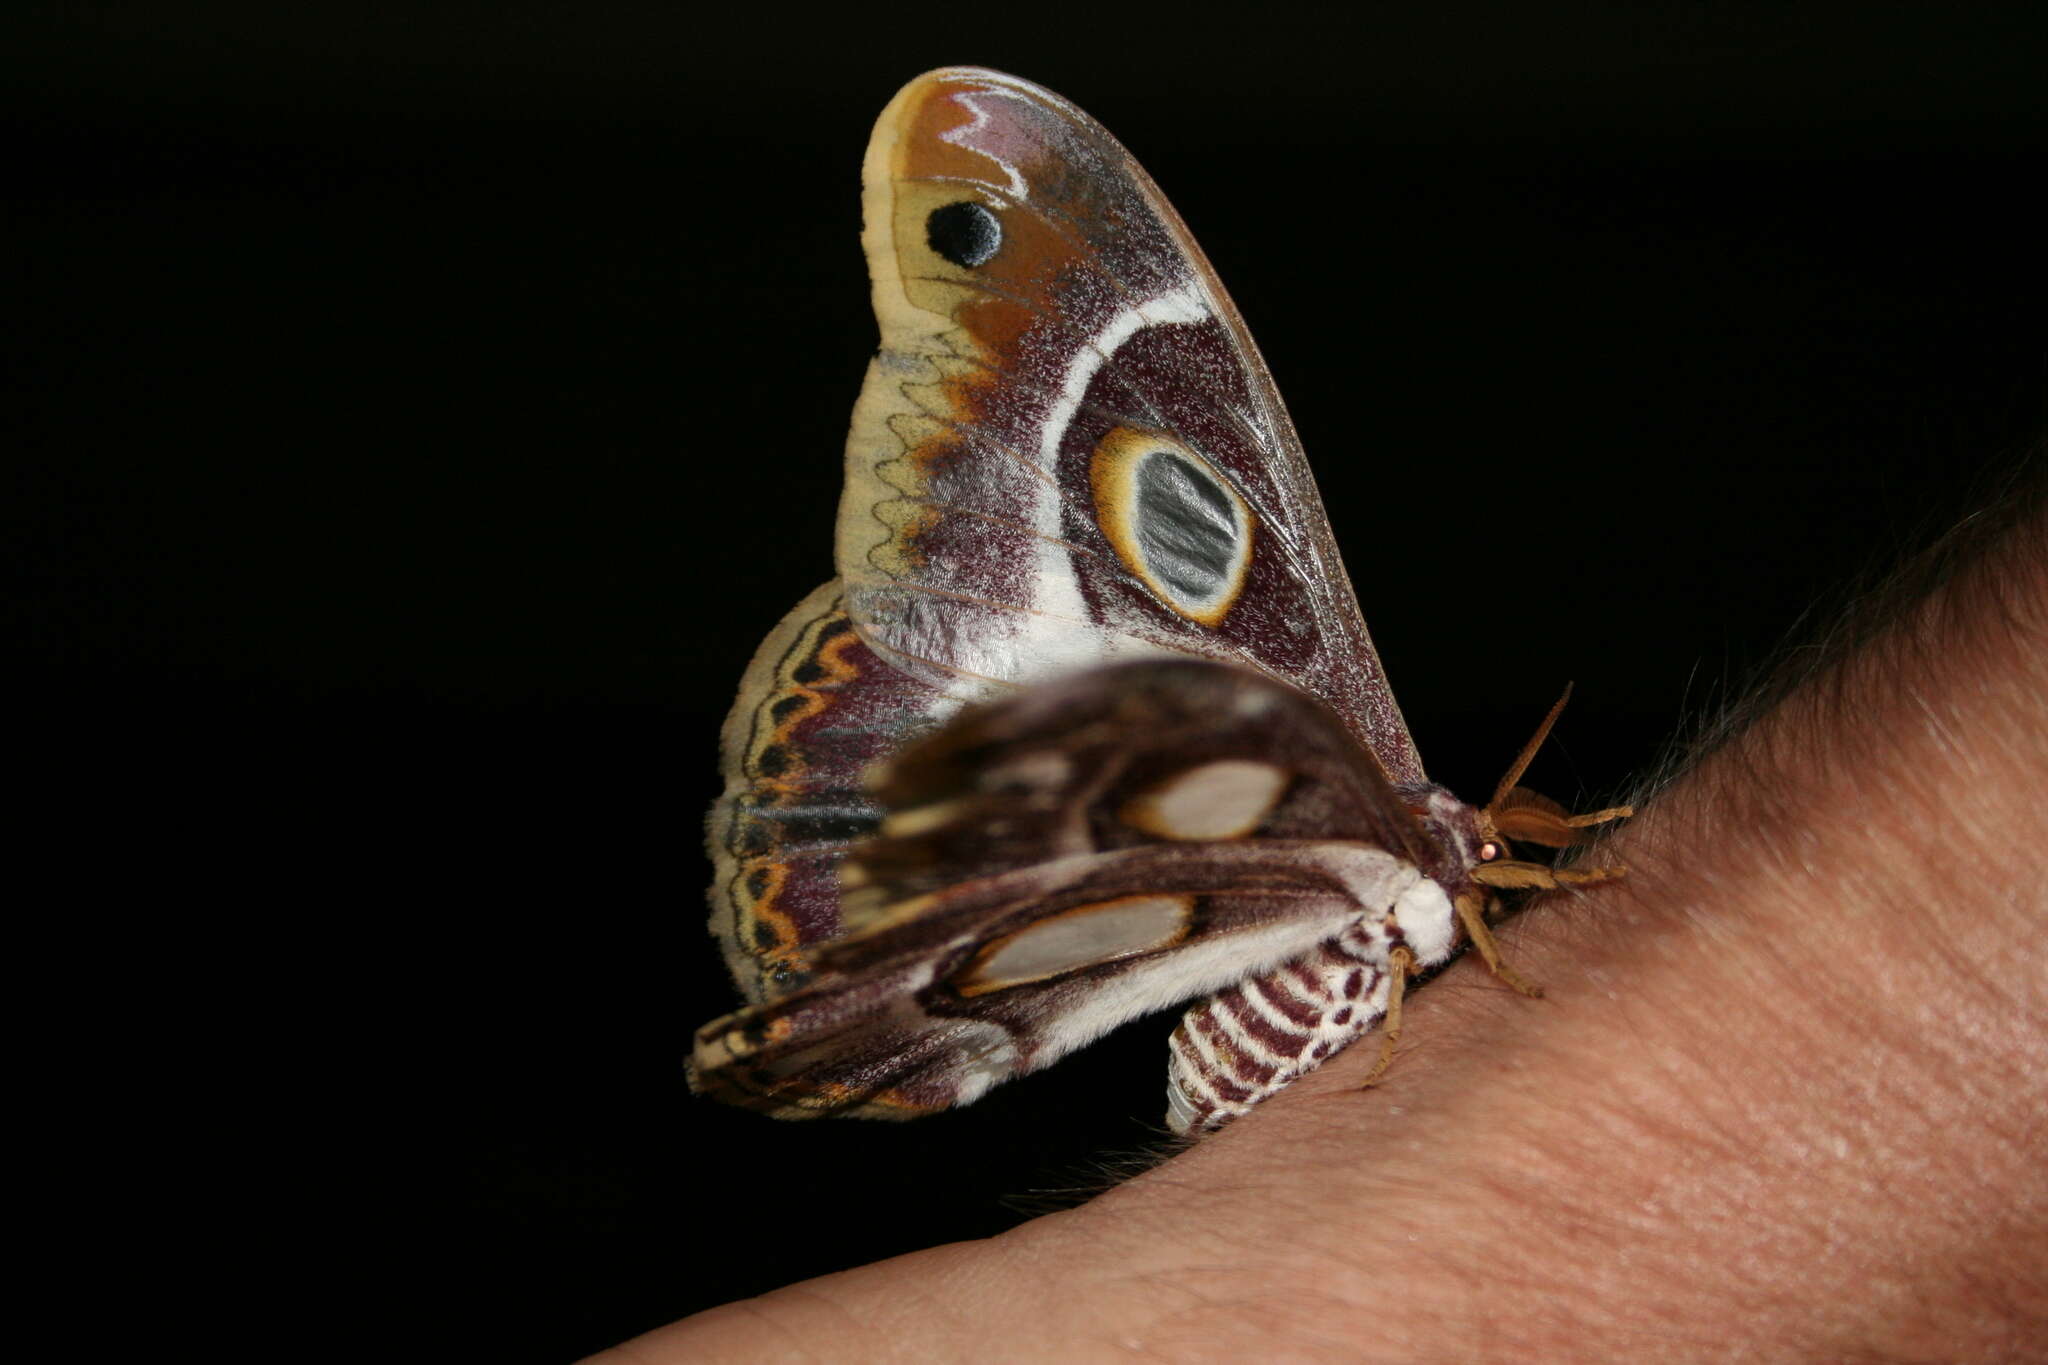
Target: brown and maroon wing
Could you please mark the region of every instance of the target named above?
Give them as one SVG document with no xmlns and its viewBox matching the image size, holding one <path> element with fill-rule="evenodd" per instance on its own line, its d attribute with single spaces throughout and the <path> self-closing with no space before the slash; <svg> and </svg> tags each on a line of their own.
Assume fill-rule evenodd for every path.
<svg viewBox="0 0 2048 1365">
<path fill-rule="evenodd" d="M 837 870 L 845 849 L 878 815 L 860 788 L 861 769 L 937 726 L 963 702 L 1122 658 L 1191 654 L 1240 664 L 1320 697 L 1394 781 L 1419 781 L 1421 767 L 1366 633 L 1291 424 L 1244 326 L 1178 217 L 1126 151 L 1090 117 L 1036 85 L 992 72 L 952 68 L 913 80 L 880 116 L 865 159 L 865 244 L 881 341 L 850 426 L 838 537 L 840 580 L 799 606 L 760 650 L 725 729 L 726 792 L 712 813 L 713 927 L 746 997 L 757 1002 L 801 985 L 804 949 L 844 931 Z"/>
<path fill-rule="evenodd" d="M 881 339 L 850 429 L 836 556 L 848 614 L 876 654 L 962 700 L 1115 660 L 1171 653 L 1230 661 L 1283 680 L 1324 700 L 1397 782 L 1420 781 L 1421 767 L 1369 640 L 1293 428 L 1253 343 L 1197 245 L 1145 172 L 1102 126 L 1057 96 L 1015 77 L 965 68 L 934 71 L 908 84 L 879 119 L 865 160 L 865 242 Z"/>
<path fill-rule="evenodd" d="M 876 915 L 955 885 L 1063 858 L 1155 843 L 1225 842 L 1238 839 L 1353 840 L 1389 850 L 1416 866 L 1430 861 L 1421 825 L 1330 709 L 1297 689 L 1241 669 L 1189 659 L 1115 665 L 1060 679 L 965 712 L 870 774 L 873 794 L 889 812 L 876 834 L 852 849 L 843 872 L 846 924 L 855 934 L 873 925 Z"/>
<path fill-rule="evenodd" d="M 713 931 L 745 999 L 758 1003 L 798 988 L 809 980 L 802 950 L 842 933 L 839 867 L 846 848 L 876 828 L 883 810 L 862 785 L 868 767 L 895 754 L 901 744 L 936 727 L 959 707 L 955 700 L 876 657 L 850 626 L 836 582 L 816 590 L 785 617 L 757 650 L 724 728 L 720 753 L 727 786 L 709 814 L 708 843 L 715 870 L 710 895 Z"/>
<path fill-rule="evenodd" d="M 971 1101 L 992 1084 L 1040 1068 L 1124 1022 L 1300 957 L 1416 881 L 1426 834 L 1330 710 L 1293 688 L 1236 668 L 1188 660 L 1112 667 L 1047 685 L 962 716 L 878 773 L 877 793 L 889 810 L 877 837 L 857 845 L 845 862 L 853 932 L 806 955 L 807 986 L 711 1023 L 699 1031 L 690 1074 L 699 1091 L 780 1116 L 905 1117 Z"/>
</svg>

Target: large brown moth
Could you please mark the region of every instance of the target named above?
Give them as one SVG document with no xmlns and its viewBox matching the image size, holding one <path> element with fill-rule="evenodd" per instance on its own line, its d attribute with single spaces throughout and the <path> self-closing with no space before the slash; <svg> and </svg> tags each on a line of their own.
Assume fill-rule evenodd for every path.
<svg viewBox="0 0 2048 1365">
<path fill-rule="evenodd" d="M 755 655 L 722 736 L 726 790 L 711 814 L 713 929 L 749 1005 L 699 1030 L 689 1075 L 700 1092 L 779 1116 L 907 1117 L 967 1102 L 1143 1013 L 1199 997 L 1171 1041 L 1168 1124 L 1183 1134 L 1215 1128 L 1395 1014 L 1406 974 L 1441 963 L 1467 938 L 1510 985 L 1485 923 L 1501 889 L 1605 881 L 1618 869 L 1564 871 L 1506 856 L 1509 839 L 1563 847 L 1621 810 L 1576 817 L 1515 785 L 1549 720 L 1483 808 L 1429 783 L 1368 636 L 1293 429 L 1250 336 L 1187 230 L 1142 169 L 1100 125 L 1048 90 L 994 71 L 952 67 L 912 80 L 881 114 L 864 160 L 864 243 L 881 339 L 851 421 L 836 550 L 838 576 L 789 613 Z"/>
</svg>

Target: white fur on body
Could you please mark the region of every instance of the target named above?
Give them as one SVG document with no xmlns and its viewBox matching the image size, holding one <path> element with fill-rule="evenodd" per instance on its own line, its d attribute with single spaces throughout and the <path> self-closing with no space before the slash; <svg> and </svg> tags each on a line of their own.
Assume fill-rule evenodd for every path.
<svg viewBox="0 0 2048 1365">
<path fill-rule="evenodd" d="M 1386 1013 L 1394 946 L 1407 946 L 1423 967 L 1447 958 L 1455 941 L 1455 911 L 1441 887 L 1417 873 L 1386 912 L 1364 912 L 1340 934 L 1276 968 L 1243 979 L 1189 1010 L 1169 1042 L 1168 1125 L 1179 1136 L 1211 1131 L 1245 1112 L 1371 1030 Z"/>
</svg>

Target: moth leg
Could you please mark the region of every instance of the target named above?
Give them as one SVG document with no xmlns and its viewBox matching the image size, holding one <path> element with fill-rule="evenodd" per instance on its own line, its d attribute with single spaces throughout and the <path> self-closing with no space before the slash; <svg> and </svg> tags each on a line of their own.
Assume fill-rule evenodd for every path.
<svg viewBox="0 0 2048 1365">
<path fill-rule="evenodd" d="M 1541 998 L 1543 993 L 1540 987 L 1528 982 L 1507 965 L 1485 921 L 1482 900 L 1478 895 L 1459 896 L 1454 907 L 1476 949 L 1489 969 L 1499 979 L 1521 994 L 1533 998 Z"/>
<path fill-rule="evenodd" d="M 1406 980 L 1414 965 L 1414 956 L 1406 946 L 1398 946 L 1392 950 L 1389 961 L 1390 976 L 1388 1002 L 1382 1029 L 1382 1042 L 1380 1055 L 1359 1088 L 1364 1089 L 1374 1086 L 1390 1065 L 1401 1029 L 1401 1012 Z"/>
</svg>

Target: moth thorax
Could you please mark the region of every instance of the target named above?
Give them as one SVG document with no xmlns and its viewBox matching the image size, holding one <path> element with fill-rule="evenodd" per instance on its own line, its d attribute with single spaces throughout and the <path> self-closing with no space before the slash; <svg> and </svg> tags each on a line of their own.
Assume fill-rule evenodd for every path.
<svg viewBox="0 0 2048 1365">
<path fill-rule="evenodd" d="M 1410 794 L 1410 804 L 1423 825 L 1432 845 L 1442 853 L 1439 866 L 1423 868 L 1425 874 L 1445 883 L 1463 883 L 1465 871 L 1482 860 L 1480 850 L 1493 836 L 1483 826 L 1483 813 L 1440 786 L 1429 785 Z"/>
</svg>

